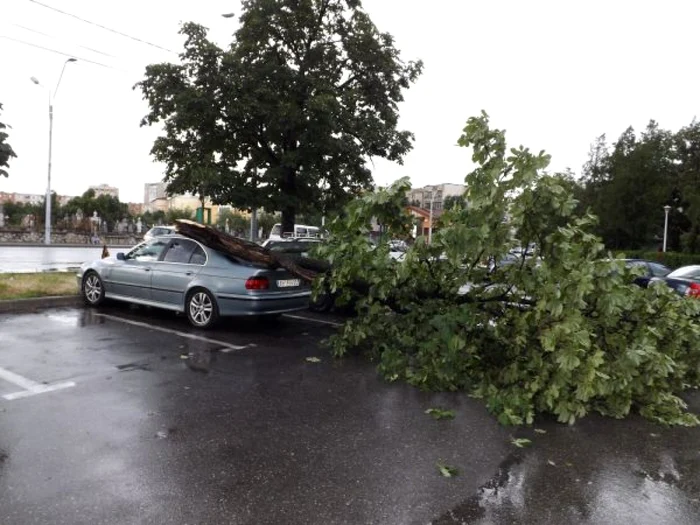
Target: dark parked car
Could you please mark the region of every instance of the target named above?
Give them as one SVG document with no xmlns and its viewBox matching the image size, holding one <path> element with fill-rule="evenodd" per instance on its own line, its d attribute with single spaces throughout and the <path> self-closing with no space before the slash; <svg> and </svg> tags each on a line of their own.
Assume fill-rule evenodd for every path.
<svg viewBox="0 0 700 525">
<path fill-rule="evenodd" d="M 623 260 L 628 268 L 641 268 L 644 273 L 633 281 L 636 284 L 644 288 L 648 287 L 650 281 L 654 278 L 661 278 L 667 276 L 671 271 L 671 269 L 657 262 L 638 259 L 623 259 Z"/>
<path fill-rule="evenodd" d="M 692 265 L 679 268 L 662 278 L 654 278 L 653 281 L 663 281 L 676 292 L 680 295 L 689 297 L 700 298 L 700 265 Z"/>
</svg>

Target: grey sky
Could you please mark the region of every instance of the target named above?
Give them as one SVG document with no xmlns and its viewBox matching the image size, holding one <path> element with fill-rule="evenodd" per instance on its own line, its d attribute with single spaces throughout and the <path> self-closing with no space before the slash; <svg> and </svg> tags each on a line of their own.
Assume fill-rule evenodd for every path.
<svg viewBox="0 0 700 525">
<path fill-rule="evenodd" d="M 406 157 L 404 166 L 375 160 L 374 180 L 383 185 L 407 174 L 416 186 L 440 182 L 461 182 L 469 168 L 468 152 L 454 146 L 466 119 L 484 109 L 491 115 L 493 125 L 507 129 L 509 144 L 544 149 L 553 156 L 552 169 L 570 168 L 579 173 L 593 138 L 604 132 L 613 140 L 630 124 L 639 130 L 653 117 L 665 128 L 678 129 L 700 113 L 700 71 L 697 66 L 697 22 L 700 18 L 700 1 L 580 1 L 364 0 L 363 4 L 380 30 L 393 33 L 405 59 L 422 58 L 426 69 L 401 106 L 401 126 L 416 133 L 415 149 Z M 122 201 L 141 202 L 144 183 L 162 179 L 162 167 L 152 162 L 148 152 L 159 130 L 137 126 L 147 107 L 131 86 L 140 79 L 147 63 L 178 59 L 175 54 L 146 45 L 55 12 L 26 0 L 4 0 L 0 34 L 110 66 L 104 67 L 82 61 L 67 66 L 55 104 L 53 189 L 60 194 L 79 195 L 91 184 L 105 183 L 119 187 Z M 66 57 L 0 37 L 0 100 L 4 105 L 2 120 L 12 125 L 10 141 L 19 157 L 11 162 L 10 178 L 0 180 L 0 191 L 45 192 L 48 133 L 47 93 L 29 80 L 32 75 L 53 89 Z M 40 0 L 45 4 L 178 52 L 183 42 L 177 32 L 181 21 L 195 20 L 211 28 L 211 37 L 221 45 L 227 44 L 237 21 L 220 17 L 221 13 L 240 12 L 239 1 L 223 0 L 176 1 L 168 0 L 123 0 L 117 3 L 92 0 Z"/>
</svg>

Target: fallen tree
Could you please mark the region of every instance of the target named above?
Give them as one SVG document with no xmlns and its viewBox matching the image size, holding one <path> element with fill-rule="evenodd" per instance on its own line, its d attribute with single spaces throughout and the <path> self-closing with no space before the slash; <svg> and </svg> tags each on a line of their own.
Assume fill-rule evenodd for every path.
<svg viewBox="0 0 700 525">
<path fill-rule="evenodd" d="M 475 168 L 466 178 L 469 205 L 445 212 L 430 244 L 420 237 L 409 249 L 401 263 L 391 259 L 382 243 L 374 250 L 365 241 L 374 219 L 384 226 L 386 238 L 403 236 L 413 225 L 403 205 L 408 183 L 404 180 L 350 203 L 344 214 L 330 225 L 331 236 L 316 252 L 332 265 L 318 280 L 318 285 L 337 291 L 345 298 L 358 292 L 353 284 L 363 280 L 367 285 L 356 306 L 358 313 L 329 341 L 337 357 L 351 351 L 365 351 L 379 363 L 379 371 L 390 381 L 402 380 L 426 390 L 464 391 L 483 400 L 503 424 L 531 424 L 538 414 L 553 414 L 559 421 L 571 423 L 593 411 L 621 419 L 633 410 L 652 420 L 668 424 L 698 425 L 698 416 L 687 412 L 682 391 L 700 386 L 700 302 L 674 295 L 664 284 L 644 289 L 631 284 L 635 274 L 620 262 L 612 260 L 599 239 L 591 233 L 595 217 L 575 215 L 576 203 L 561 178 L 545 173 L 550 158 L 542 152 L 535 154 L 524 148 L 507 149 L 503 131 L 490 128 L 486 114 L 470 119 L 458 144 L 472 149 Z M 519 253 L 517 261 L 503 266 L 497 263 L 513 252 Z"/>
</svg>

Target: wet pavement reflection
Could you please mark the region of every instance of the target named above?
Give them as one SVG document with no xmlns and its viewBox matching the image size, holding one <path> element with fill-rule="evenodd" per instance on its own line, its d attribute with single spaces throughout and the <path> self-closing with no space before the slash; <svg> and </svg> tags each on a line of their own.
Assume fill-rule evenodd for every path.
<svg viewBox="0 0 700 525">
<path fill-rule="evenodd" d="M 687 525 L 700 523 L 700 431 L 695 429 L 659 427 L 634 416 L 624 422 L 591 416 L 569 427 L 552 423 L 540 426 L 547 433 L 526 435 L 533 441 L 532 448 L 515 451 L 500 465 L 494 477 L 480 488 L 473 496 L 432 522 L 436 525 L 467 524 L 504 524 L 517 523 L 540 524 L 564 523 L 569 524 L 613 524 L 632 523 L 642 525 L 662 524 Z"/>
<path fill-rule="evenodd" d="M 634 416 L 622 421 L 591 416 L 570 427 L 543 420 L 531 429 L 501 428 L 479 401 L 455 393 L 426 393 L 405 385 L 384 383 L 373 364 L 359 357 L 334 361 L 320 343 L 333 329 L 301 320 L 281 320 L 275 323 L 231 322 L 209 332 L 194 332 L 181 315 L 119 305 L 98 310 L 62 309 L 27 315 L 0 316 L 0 367 L 38 382 L 76 381 L 74 388 L 16 401 L 0 400 L 0 525 L 161 523 L 322 524 L 591 524 L 700 524 L 700 429 L 662 428 Z M 455 420 L 437 422 L 424 413 L 430 406 L 455 410 Z M 448 479 L 438 475 L 437 461 L 458 468 L 459 476 Z M 512 438 L 530 438 L 532 445 L 522 450 L 513 446 Z M 692 410 L 700 412 L 700 394 L 687 397 Z M 18 388 L 0 381 L 0 396 Z"/>
</svg>

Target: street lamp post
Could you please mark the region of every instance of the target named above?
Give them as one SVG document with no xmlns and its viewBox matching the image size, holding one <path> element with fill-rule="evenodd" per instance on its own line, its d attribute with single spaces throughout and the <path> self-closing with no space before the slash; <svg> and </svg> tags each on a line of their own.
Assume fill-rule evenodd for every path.
<svg viewBox="0 0 700 525">
<path fill-rule="evenodd" d="M 53 123 L 53 105 L 65 68 L 68 63 L 78 61 L 74 58 L 70 58 L 65 61 L 55 89 L 51 92 L 47 87 L 49 99 L 49 136 L 48 159 L 48 170 L 47 185 L 45 201 L 45 237 L 44 242 L 47 246 L 51 244 L 51 184 L 52 158 L 52 145 Z M 37 78 L 31 77 L 32 82 L 43 87 Z"/>
<path fill-rule="evenodd" d="M 428 243 L 430 245 L 432 241 L 433 219 L 433 211 L 434 197 L 435 189 L 431 188 L 430 198 L 429 219 Z"/>
<path fill-rule="evenodd" d="M 666 205 L 665 207 L 664 205 L 665 217 L 664 233 L 663 242 L 663 252 L 666 252 L 667 244 L 667 239 L 668 223 L 669 213 L 671 209 L 671 205 Z"/>
</svg>

